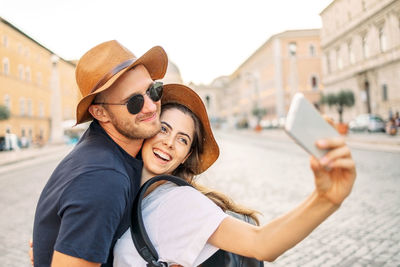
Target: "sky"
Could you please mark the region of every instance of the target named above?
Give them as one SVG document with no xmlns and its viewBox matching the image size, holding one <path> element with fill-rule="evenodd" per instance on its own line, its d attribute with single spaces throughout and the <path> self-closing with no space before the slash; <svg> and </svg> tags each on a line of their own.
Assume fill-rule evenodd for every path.
<svg viewBox="0 0 400 267">
<path fill-rule="evenodd" d="M 276 1 L 264 0 L 198 0 L 72 0 L 0 0 L 0 15 L 22 31 L 58 55 L 67 60 L 78 59 L 90 48 L 107 40 L 116 39 L 136 55 L 140 56 L 153 46 L 160 45 L 165 49 L 170 60 L 178 66 L 184 83 L 190 82 L 207 84 L 221 75 L 230 75 L 257 49 L 261 46 L 273 35 L 287 30 L 315 28 L 322 28 L 320 12 L 332 2 L 332 0 L 280 0 Z"/>
</svg>

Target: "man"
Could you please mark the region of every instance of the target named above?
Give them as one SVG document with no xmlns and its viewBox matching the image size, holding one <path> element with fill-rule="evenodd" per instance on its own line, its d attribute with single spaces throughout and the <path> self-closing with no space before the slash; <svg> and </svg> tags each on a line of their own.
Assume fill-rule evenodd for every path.
<svg viewBox="0 0 400 267">
<path fill-rule="evenodd" d="M 166 54 L 161 47 L 154 47 L 138 58 L 116 41 L 109 41 L 96 46 L 83 55 L 76 68 L 76 80 L 83 97 L 77 107 L 77 124 L 94 119 L 89 128 L 72 151 L 56 168 L 43 190 L 37 205 L 33 233 L 33 249 L 35 266 L 101 266 L 111 266 L 113 246 L 121 234 L 128 229 L 131 203 L 139 188 L 142 162 L 135 158 L 141 147 L 143 140 L 156 134 L 160 129 L 160 100 L 162 93 L 162 85 L 153 81 L 162 78 L 165 74 L 168 62 Z"/>
</svg>

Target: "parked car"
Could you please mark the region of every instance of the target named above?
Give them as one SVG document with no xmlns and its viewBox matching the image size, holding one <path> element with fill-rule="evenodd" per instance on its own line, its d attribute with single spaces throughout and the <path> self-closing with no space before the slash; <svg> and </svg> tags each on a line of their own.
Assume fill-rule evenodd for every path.
<svg viewBox="0 0 400 267">
<path fill-rule="evenodd" d="M 353 120 L 349 122 L 349 129 L 352 131 L 359 131 L 378 132 L 385 132 L 385 122 L 379 115 L 369 114 L 363 114 L 358 116 Z"/>
</svg>

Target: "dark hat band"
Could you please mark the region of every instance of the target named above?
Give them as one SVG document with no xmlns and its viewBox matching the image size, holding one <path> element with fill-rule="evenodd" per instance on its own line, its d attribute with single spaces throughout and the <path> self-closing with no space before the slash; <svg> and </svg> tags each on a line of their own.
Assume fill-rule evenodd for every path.
<svg viewBox="0 0 400 267">
<path fill-rule="evenodd" d="M 136 59 L 137 58 L 132 58 L 134 59 L 129 59 L 119 64 L 112 69 L 112 70 L 105 74 L 93 88 L 90 92 L 91 93 L 95 92 L 96 90 L 102 86 L 110 79 L 116 74 L 127 67 L 131 65 Z"/>
</svg>

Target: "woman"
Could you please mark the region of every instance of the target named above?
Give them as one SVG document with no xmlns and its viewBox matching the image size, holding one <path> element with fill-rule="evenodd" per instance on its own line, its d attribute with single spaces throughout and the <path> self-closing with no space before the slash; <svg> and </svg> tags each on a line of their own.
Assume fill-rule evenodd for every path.
<svg viewBox="0 0 400 267">
<path fill-rule="evenodd" d="M 319 140 L 317 145 L 321 148 L 332 150 L 320 161 L 314 158 L 309 159 L 315 178 L 315 190 L 305 201 L 292 211 L 262 227 L 251 225 L 227 215 L 212 202 L 198 191 L 189 187 L 178 187 L 169 183 L 160 185 L 144 199 L 142 209 L 146 230 L 162 261 L 183 266 L 197 266 L 214 253 L 218 248 L 238 254 L 263 260 L 272 261 L 299 242 L 336 210 L 351 191 L 356 176 L 354 162 L 351 157 L 350 151 L 342 139 Z M 162 101 L 163 109 L 161 117 L 162 129 L 158 135 L 145 141 L 142 150 L 144 165 L 142 183 L 156 175 L 165 174 L 172 174 L 192 181 L 194 175 L 203 172 L 217 159 L 219 154 L 218 147 L 213 137 L 205 109 L 201 99 L 190 89 L 182 85 L 166 85 Z M 139 255 L 134 247 L 129 229 L 117 243 L 114 249 L 114 266 L 146 266 L 145 262 Z"/>
</svg>

